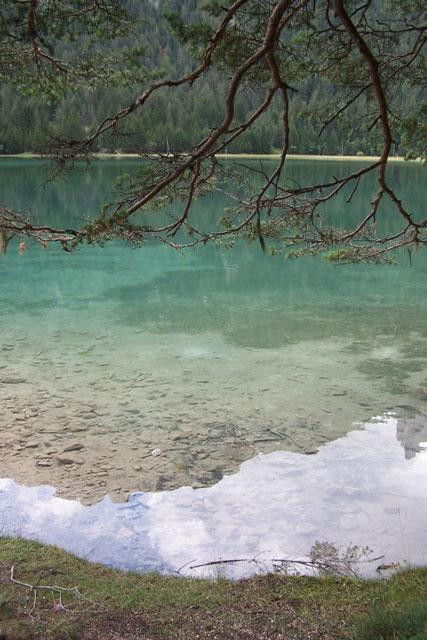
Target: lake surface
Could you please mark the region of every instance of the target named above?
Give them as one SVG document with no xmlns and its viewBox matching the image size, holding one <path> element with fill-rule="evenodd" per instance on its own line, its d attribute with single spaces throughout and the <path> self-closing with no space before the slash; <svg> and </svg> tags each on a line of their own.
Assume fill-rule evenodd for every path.
<svg viewBox="0 0 427 640">
<path fill-rule="evenodd" d="M 385 416 L 344 437 L 322 446 L 317 454 L 309 456 L 283 451 L 261 454 L 242 464 L 238 473 L 227 476 L 210 487 L 196 489 L 184 487 L 172 491 L 133 493 L 126 503 L 113 503 L 108 496 L 93 506 L 55 496 L 52 487 L 26 487 L 9 480 L 0 480 L 0 531 L 57 545 L 83 558 L 125 570 L 152 571 L 204 577 L 241 577 L 253 573 L 283 569 L 283 560 L 305 560 L 317 541 L 334 543 L 342 556 L 354 544 L 370 549 L 352 568 L 362 575 L 373 576 L 380 564 L 425 564 L 427 519 L 426 498 L 427 474 L 427 441 L 416 455 L 411 448 L 409 459 L 404 456 L 407 437 L 427 436 L 426 425 L 416 418 L 400 421 L 392 416 Z M 236 559 L 240 562 L 200 566 L 206 563 Z M 301 565 L 286 565 L 292 571 L 304 569 Z"/>
<path fill-rule="evenodd" d="M 401 463 L 400 478 L 416 459 L 418 469 L 427 465 L 422 443 L 427 440 L 427 252 L 401 253 L 396 266 L 331 265 L 321 258 L 291 260 L 263 255 L 258 246 L 241 244 L 227 252 L 211 245 L 182 255 L 152 242 L 136 250 L 118 243 L 84 248 L 73 254 L 31 245 L 22 257 L 17 252 L 18 241 L 11 242 L 7 256 L 0 258 L 0 476 L 17 482 L 4 484 L 0 500 L 9 501 L 13 487 L 51 485 L 59 496 L 91 504 L 107 495 L 121 504 L 130 492 L 147 491 L 172 496 L 179 487 L 190 486 L 201 492 L 228 485 L 223 476 L 235 477 L 242 463 L 269 453 L 276 462 L 291 456 L 293 468 L 303 468 L 299 490 L 304 492 L 314 459 L 319 461 L 326 446 L 331 461 L 336 441 L 373 418 L 393 411 L 393 424 L 386 420 Z M 76 172 L 63 181 L 40 189 L 45 177 L 43 162 L 0 160 L 0 200 L 21 209 L 31 208 L 45 222 L 75 224 L 111 197 L 112 185 L 120 173 L 135 171 L 136 161 L 104 161 L 95 163 L 87 173 Z M 408 207 L 420 212 L 425 193 L 423 167 L 396 163 L 391 168 L 392 178 Z M 340 163 L 295 161 L 289 167 L 295 179 L 317 181 L 345 168 Z M 220 197 L 198 203 L 196 214 L 209 222 L 226 202 Z M 374 182 L 359 190 L 354 204 L 370 202 Z M 348 478 L 342 477 L 336 490 L 351 511 L 351 496 L 346 494 Z M 331 217 L 340 215 L 345 197 L 335 203 Z M 427 556 L 427 547 L 417 551 L 417 559 Z M 403 436 L 396 440 L 397 423 Z"/>
</svg>

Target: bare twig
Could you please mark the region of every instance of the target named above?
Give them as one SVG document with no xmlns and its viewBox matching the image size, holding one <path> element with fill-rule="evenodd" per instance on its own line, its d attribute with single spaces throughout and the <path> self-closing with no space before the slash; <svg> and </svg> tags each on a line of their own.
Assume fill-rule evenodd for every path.
<svg viewBox="0 0 427 640">
<path fill-rule="evenodd" d="M 68 588 L 56 585 L 41 585 L 36 583 L 34 584 L 26 583 L 18 580 L 14 578 L 14 565 L 12 565 L 10 572 L 10 582 L 26 588 L 32 591 L 44 590 L 50 591 L 61 592 L 65 593 L 66 592 L 81 598 L 82 596 L 77 587 Z"/>
</svg>

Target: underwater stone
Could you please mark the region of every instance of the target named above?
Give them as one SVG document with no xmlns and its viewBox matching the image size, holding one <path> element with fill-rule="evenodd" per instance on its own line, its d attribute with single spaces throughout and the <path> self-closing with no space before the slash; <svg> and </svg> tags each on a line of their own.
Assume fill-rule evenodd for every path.
<svg viewBox="0 0 427 640">
<path fill-rule="evenodd" d="M 64 453 L 73 451 L 77 451 L 83 449 L 84 447 L 85 446 L 80 443 L 74 443 L 64 448 L 63 451 Z"/>
<path fill-rule="evenodd" d="M 75 463 L 75 461 L 74 459 L 59 455 L 57 456 L 56 457 L 56 461 L 61 465 L 70 465 Z"/>
</svg>

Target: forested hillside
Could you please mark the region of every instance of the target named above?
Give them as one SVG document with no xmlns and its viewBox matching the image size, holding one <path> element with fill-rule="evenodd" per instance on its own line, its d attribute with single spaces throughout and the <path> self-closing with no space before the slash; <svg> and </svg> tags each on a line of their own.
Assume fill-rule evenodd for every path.
<svg viewBox="0 0 427 640">
<path fill-rule="evenodd" d="M 17 153 L 25 151 L 44 151 L 48 140 L 53 136 L 78 139 L 87 135 L 102 118 L 113 113 L 130 102 L 144 87 L 143 83 L 125 88 L 112 85 L 81 88 L 58 96 L 42 97 L 35 91 L 33 96 L 21 91 L 18 84 L 5 81 L 0 86 L 0 153 Z M 137 111 L 118 133 L 100 141 L 97 151 L 183 151 L 207 134 L 222 119 L 227 74 L 212 70 L 209 75 L 201 77 L 192 89 L 166 90 L 154 94 L 146 109 Z M 357 124 L 369 110 L 368 98 L 360 98 L 346 114 L 329 125 L 323 135 L 319 135 L 334 88 L 319 77 L 305 77 L 292 94 L 290 107 L 291 153 L 336 154 L 378 154 L 382 145 L 378 129 L 374 127 L 368 137 Z M 197 20 L 200 3 L 195 0 L 162 0 L 155 2 L 142 0 L 134 4 L 134 9 L 142 20 L 135 34 L 117 39 L 107 44 L 119 52 L 121 48 L 135 43 L 144 47 L 143 60 L 149 70 L 174 78 L 194 67 L 194 60 L 173 32 L 165 13 L 178 11 L 185 21 Z M 279 104 L 256 122 L 253 127 L 228 147 L 227 152 L 271 153 L 280 149 L 282 140 Z M 237 118 L 243 119 L 260 100 L 262 95 L 255 86 L 246 90 L 239 100 Z M 409 114 L 416 110 L 422 90 L 410 87 L 400 101 L 403 112 Z M 85 46 L 83 40 L 78 42 L 62 42 L 58 45 L 69 57 L 74 47 Z M 405 154 L 405 140 L 401 138 L 395 141 L 394 153 Z"/>
</svg>

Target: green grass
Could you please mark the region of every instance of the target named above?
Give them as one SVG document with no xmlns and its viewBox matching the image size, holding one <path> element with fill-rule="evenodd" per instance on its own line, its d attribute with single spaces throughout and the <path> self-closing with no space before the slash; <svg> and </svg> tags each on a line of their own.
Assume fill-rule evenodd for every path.
<svg viewBox="0 0 427 640">
<path fill-rule="evenodd" d="M 427 640 L 427 601 L 421 601 L 413 605 L 398 609 L 381 606 L 373 609 L 363 622 L 359 626 L 359 628 L 354 636 L 354 640 Z"/>
<path fill-rule="evenodd" d="M 427 607 L 427 569 L 409 570 L 398 573 L 390 579 L 373 581 L 348 578 L 316 578 L 267 575 L 236 582 L 222 579 L 211 581 L 148 574 L 140 575 L 112 570 L 80 560 L 56 548 L 22 540 L 0 538 L 0 632 L 9 640 L 72 640 L 158 640 L 162 639 L 209 640 L 304 640 L 324 639 L 379 640 L 426 639 L 425 626 Z M 58 607 L 58 594 L 39 591 L 35 607 L 33 594 L 29 589 L 10 583 L 10 569 L 14 564 L 15 578 L 26 582 L 78 588 L 83 598 L 64 593 L 62 600 L 65 610 Z"/>
</svg>

